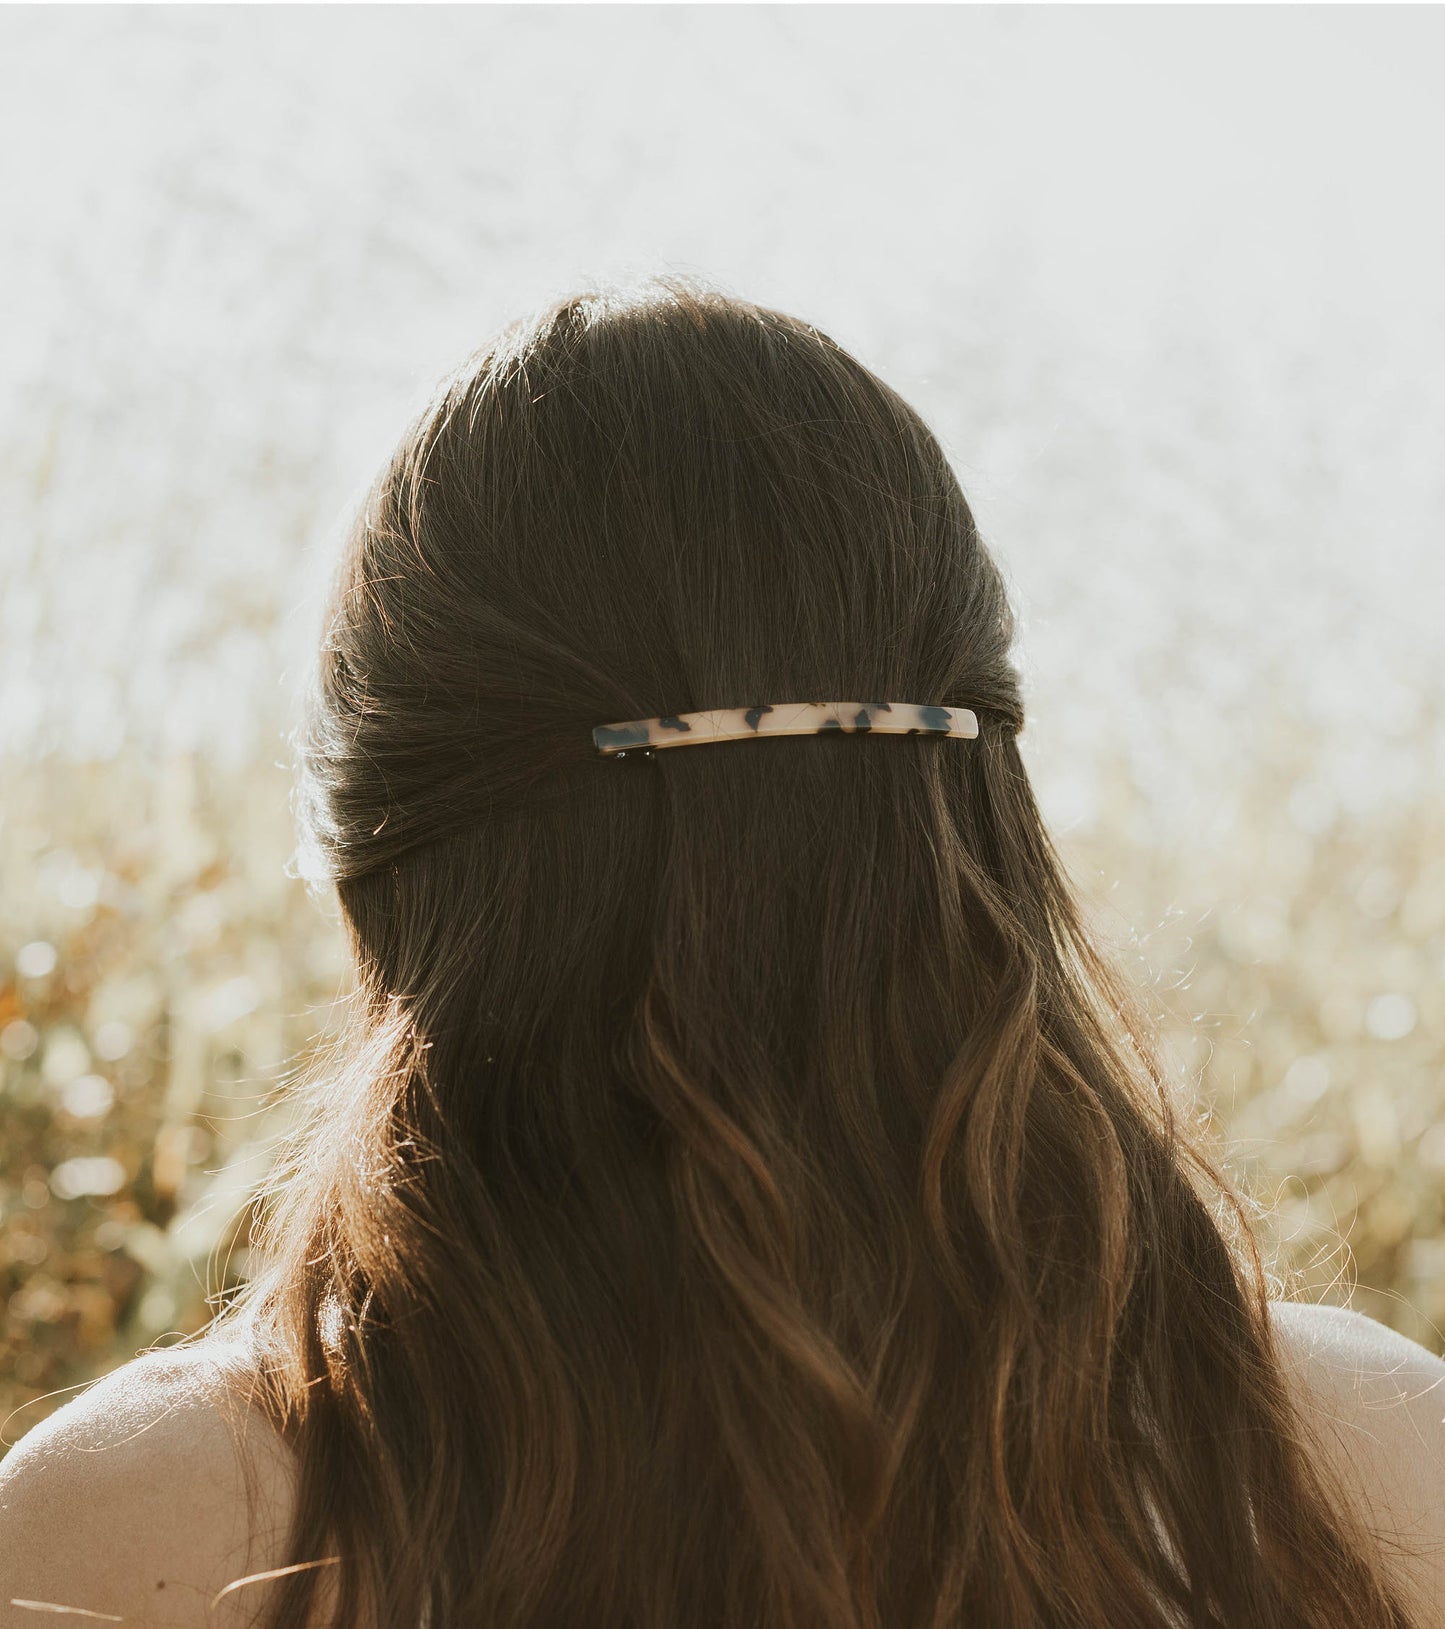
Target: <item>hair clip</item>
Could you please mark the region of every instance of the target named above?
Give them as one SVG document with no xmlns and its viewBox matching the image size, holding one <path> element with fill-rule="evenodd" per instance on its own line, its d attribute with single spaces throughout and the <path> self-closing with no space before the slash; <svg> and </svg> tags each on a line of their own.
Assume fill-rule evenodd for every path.
<svg viewBox="0 0 1445 1629">
<path fill-rule="evenodd" d="M 975 738 L 979 732 L 977 716 L 972 710 L 935 705 L 879 702 L 813 702 L 805 703 L 767 704 L 662 716 L 596 726 L 591 733 L 599 755 L 622 756 L 631 749 L 651 750 L 684 745 L 754 738 L 759 736 L 824 734 L 835 730 L 847 733 L 923 734 Z"/>
</svg>

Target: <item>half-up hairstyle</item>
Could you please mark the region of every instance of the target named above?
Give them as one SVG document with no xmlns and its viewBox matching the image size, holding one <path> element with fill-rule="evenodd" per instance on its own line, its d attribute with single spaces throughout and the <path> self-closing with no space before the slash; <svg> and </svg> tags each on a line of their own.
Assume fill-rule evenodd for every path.
<svg viewBox="0 0 1445 1629">
<path fill-rule="evenodd" d="M 355 955 L 358 991 L 342 1047 L 310 1083 L 310 1107 L 255 1248 L 256 1276 L 221 1320 L 252 1342 L 259 1398 L 297 1454 L 293 1565 L 340 1557 L 265 1584 L 270 1629 L 315 1623 L 325 1579 L 338 1625 L 418 1629 L 1402 1629 L 1380 1562 L 1305 1452 L 1272 1338 L 1265 1281 L 1237 1199 L 1174 1119 L 1164 1070 L 1129 990 L 1092 938 L 1035 803 L 1015 739 L 1024 723 L 1008 593 L 937 439 L 895 392 L 813 325 L 670 275 L 565 299 L 507 330 L 442 384 L 373 485 L 340 560 L 302 749 L 299 806 L 310 870 L 334 883 Z M 970 708 L 977 739 L 827 733 L 603 759 L 592 745 L 599 722 L 840 696 Z"/>
</svg>

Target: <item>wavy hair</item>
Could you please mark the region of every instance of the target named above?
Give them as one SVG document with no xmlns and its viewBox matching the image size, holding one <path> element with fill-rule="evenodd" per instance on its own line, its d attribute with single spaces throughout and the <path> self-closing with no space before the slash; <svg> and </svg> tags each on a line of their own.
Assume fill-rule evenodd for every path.
<svg viewBox="0 0 1445 1629">
<path fill-rule="evenodd" d="M 322 1558 L 339 1557 L 327 1622 L 461 1629 L 1383 1629 L 1407 1623 L 1368 1536 L 1306 1453 L 1270 1331 L 1267 1286 L 1242 1203 L 1178 1121 L 1142 1008 L 1092 933 L 1037 808 L 1015 740 L 1024 721 L 1008 592 L 935 435 L 895 392 L 815 326 L 686 277 L 664 276 L 570 296 L 511 326 L 440 385 L 372 486 L 340 557 L 299 757 L 298 812 L 313 870 L 335 883 L 358 974 L 346 1035 L 316 1078 L 254 1251 L 255 1275 L 220 1324 L 245 1322 L 261 1401 L 297 1454 L 292 1570 L 267 1587 L 271 1629 L 317 1621 Z M 597 722 L 817 697 L 873 697 L 974 708 L 977 740 L 830 734 L 599 759 L 590 735 Z"/>
</svg>

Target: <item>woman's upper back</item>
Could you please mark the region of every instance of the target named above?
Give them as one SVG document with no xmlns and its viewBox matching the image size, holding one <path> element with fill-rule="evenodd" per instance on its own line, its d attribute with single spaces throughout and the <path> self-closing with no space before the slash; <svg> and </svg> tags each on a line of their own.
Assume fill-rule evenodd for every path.
<svg viewBox="0 0 1445 1629">
<path fill-rule="evenodd" d="M 265 1423 L 239 1403 L 233 1370 L 203 1344 L 193 1348 L 153 1352 L 122 1366 L 29 1432 L 0 1465 L 0 1595 L 9 1623 L 29 1622 L 37 1608 L 68 1607 L 152 1626 L 247 1625 L 265 1598 L 266 1581 L 226 1587 L 283 1565 L 293 1486 L 292 1457 Z M 1397 1535 L 1410 1550 L 1392 1565 L 1420 1629 L 1445 1629 L 1445 1362 L 1407 1338 L 1360 1314 L 1329 1307 L 1277 1302 L 1273 1309 L 1280 1350 L 1325 1468 L 1336 1472 L 1369 1526 Z"/>
</svg>

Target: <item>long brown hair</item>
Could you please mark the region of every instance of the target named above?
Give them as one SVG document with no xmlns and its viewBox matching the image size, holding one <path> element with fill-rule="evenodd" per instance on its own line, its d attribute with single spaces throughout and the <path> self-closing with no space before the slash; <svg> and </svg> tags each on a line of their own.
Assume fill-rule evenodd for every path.
<svg viewBox="0 0 1445 1629">
<path fill-rule="evenodd" d="M 339 1055 L 311 1081 L 311 1110 L 257 1244 L 259 1269 L 221 1324 L 245 1321 L 266 1406 L 299 1456 L 292 1561 L 337 1556 L 338 1623 L 498 1629 L 1165 1629 L 1379 1629 L 1406 1624 L 1368 1539 L 1307 1457 L 1271 1339 L 1266 1283 L 1238 1201 L 1177 1120 L 1147 1022 L 1090 929 L 1039 814 L 1015 740 L 1024 720 L 1007 591 L 935 436 L 895 392 L 813 325 L 668 275 L 567 298 L 512 326 L 441 385 L 372 487 L 341 560 L 299 761 L 306 852 L 336 887 L 356 957 L 358 998 Z M 967 706 L 981 721 L 977 740 L 839 734 L 598 758 L 593 724 L 718 707 L 847 696 Z M 305 1623 L 320 1574 L 306 1567 L 271 1583 L 270 1625 Z"/>
</svg>

